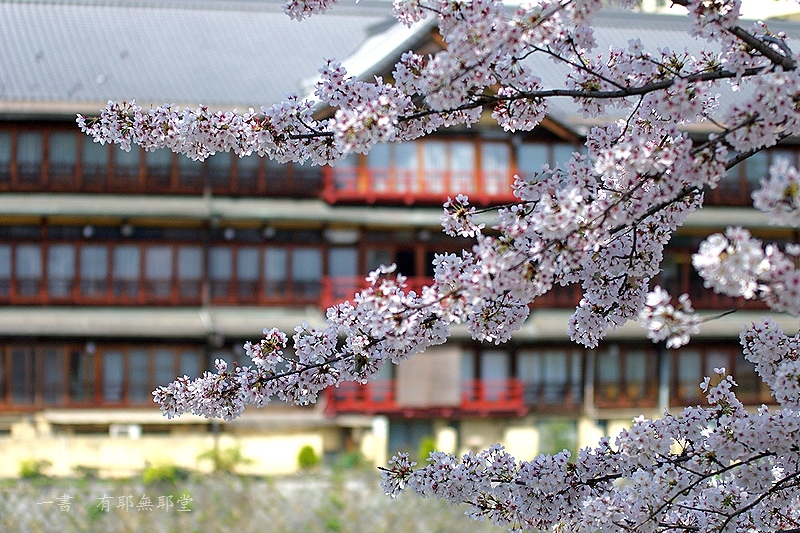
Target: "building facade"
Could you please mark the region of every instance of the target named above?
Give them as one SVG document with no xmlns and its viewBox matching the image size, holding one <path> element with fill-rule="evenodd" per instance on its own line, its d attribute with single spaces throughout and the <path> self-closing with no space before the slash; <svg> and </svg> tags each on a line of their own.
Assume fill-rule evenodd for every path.
<svg viewBox="0 0 800 533">
<path fill-rule="evenodd" d="M 196 456 L 215 447 L 239 446 L 253 462 L 241 471 L 280 473 L 296 470 L 298 450 L 308 444 L 331 459 L 356 450 L 380 465 L 396 449 L 416 450 L 429 437 L 444 451 L 476 450 L 501 441 L 519 458 L 587 445 L 626 426 L 635 415 L 658 416 L 665 410 L 703 402 L 698 385 L 714 368 L 725 367 L 738 379 L 740 397 L 753 406 L 771 402 L 770 394 L 741 355 L 737 334 L 742 323 L 760 316 L 758 304 L 706 326 L 693 345 L 676 351 L 649 342 L 635 323 L 613 332 L 596 351 L 568 343 L 565 324 L 580 295 L 577 287 L 561 288 L 537 300 L 529 321 L 507 346 L 480 345 L 459 329 L 447 345 L 427 351 L 365 386 L 347 385 L 328 391 L 315 407 L 272 405 L 225 424 L 190 416 L 167 421 L 153 405 L 151 391 L 179 375 L 198 376 L 218 358 L 244 363 L 243 342 L 257 339 L 264 327 L 291 331 L 304 320 L 320 326 L 326 307 L 352 296 L 370 270 L 393 262 L 415 288 L 431 281 L 433 254 L 461 250 L 471 242 L 443 236 L 438 222 L 443 200 L 462 191 L 483 206 L 507 203 L 514 174 L 532 177 L 543 164 L 558 165 L 580 150 L 586 124 L 568 108 L 558 108 L 533 132 L 508 136 L 488 121 L 468 130 L 443 131 L 415 142 L 378 146 L 367 155 L 354 155 L 332 168 L 278 164 L 262 158 L 217 154 L 202 163 L 165 151 L 124 150 L 94 143 L 76 130 L 74 114 L 97 112 L 107 98 L 204 103 L 225 109 L 276 103 L 286 91 L 305 91 L 332 46 L 360 76 L 386 73 L 405 48 L 428 53 L 440 48 L 429 22 L 409 28 L 387 23 L 384 5 L 368 5 L 327 15 L 302 33 L 269 2 L 151 3 L 131 2 L 1 2 L 0 114 L 0 340 L 0 475 L 14 475 L 22 459 L 48 458 L 54 474 L 67 475 L 83 467 L 98 468 L 103 475 L 128 475 L 150 462 L 204 468 Z M 787 157 L 797 164 L 798 146 L 788 143 L 750 158 L 731 171 L 671 243 L 658 281 L 674 294 L 689 293 L 696 308 L 712 314 L 741 304 L 704 290 L 689 257 L 706 234 L 744 221 L 757 235 L 779 241 L 797 237 L 790 229 L 770 227 L 747 207 L 750 194 L 774 158 Z M 680 24 L 653 16 L 608 17 L 599 34 L 619 38 L 653 24 L 683 40 Z M 218 46 L 197 47 L 212 26 Z M 168 60 L 159 50 L 175 51 Z"/>
</svg>

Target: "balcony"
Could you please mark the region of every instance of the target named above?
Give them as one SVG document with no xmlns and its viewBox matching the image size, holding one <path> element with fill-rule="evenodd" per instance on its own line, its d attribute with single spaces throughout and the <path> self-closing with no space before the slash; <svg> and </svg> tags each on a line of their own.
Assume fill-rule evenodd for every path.
<svg viewBox="0 0 800 533">
<path fill-rule="evenodd" d="M 357 167 L 335 168 L 326 167 L 323 172 L 323 198 L 330 203 L 376 203 L 441 205 L 450 197 L 463 193 L 469 196 L 471 203 L 479 205 L 497 205 L 519 201 L 512 194 L 511 186 L 514 178 L 510 172 L 494 173 L 479 171 L 464 172 L 436 171 L 419 173 L 415 170 L 392 168 Z"/>
<path fill-rule="evenodd" d="M 404 406 L 399 404 L 396 399 L 396 381 L 392 379 L 376 380 L 363 385 L 350 382 L 341 384 L 336 388 L 329 390 L 326 410 L 329 415 L 346 414 L 376 414 L 400 416 L 464 416 L 468 417 L 497 415 L 514 416 L 522 416 L 529 410 L 523 401 L 523 385 L 518 379 L 474 379 L 462 381 L 459 405 Z"/>
</svg>

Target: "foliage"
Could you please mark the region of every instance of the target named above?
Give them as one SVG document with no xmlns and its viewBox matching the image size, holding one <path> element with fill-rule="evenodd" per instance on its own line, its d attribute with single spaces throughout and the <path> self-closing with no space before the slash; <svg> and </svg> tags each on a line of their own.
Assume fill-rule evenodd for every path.
<svg viewBox="0 0 800 533">
<path fill-rule="evenodd" d="M 53 465 L 49 460 L 43 459 L 25 459 L 20 462 L 19 469 L 19 476 L 24 479 L 36 479 L 45 477 L 44 470 Z"/>
<path fill-rule="evenodd" d="M 150 485 L 160 483 L 167 483 L 175 486 L 180 481 L 186 480 L 189 476 L 189 471 L 172 464 L 160 464 L 156 465 L 149 465 L 142 471 L 142 480 L 145 485 Z"/>
<path fill-rule="evenodd" d="M 306 445 L 299 450 L 297 461 L 300 468 L 305 470 L 313 468 L 320 464 L 321 460 L 312 446 Z"/>
<path fill-rule="evenodd" d="M 431 453 L 435 451 L 436 445 L 436 441 L 434 437 L 429 436 L 420 440 L 418 447 L 417 454 L 418 459 L 419 463 L 424 463 L 428 458 Z"/>
<path fill-rule="evenodd" d="M 360 81 L 334 60 L 323 66 L 312 101 L 294 96 L 263 111 L 242 114 L 168 106 L 147 110 L 130 103 L 111 102 L 97 119 L 78 118 L 79 125 L 99 141 L 153 149 L 166 147 L 200 161 L 216 151 L 266 155 L 281 162 L 334 163 L 352 152 L 367 153 L 379 142 L 406 142 L 445 127 L 475 125 L 487 112 L 506 132 L 530 131 L 543 121 L 554 99 L 571 99 L 575 110 L 595 124 L 586 134 L 586 150 L 555 169 L 545 166 L 531 179 L 514 181 L 517 204 L 499 207 L 490 232 L 464 194 L 447 200 L 441 224 L 448 235 L 474 238 L 472 250 L 436 256 L 432 286 L 412 292 L 391 264 L 369 274 L 368 287 L 352 300 L 328 309 L 326 327 L 297 326 L 292 357 L 284 353 L 289 338 L 278 330 L 266 330 L 262 341 L 245 345 L 252 366 L 217 364 L 216 371 L 192 381 L 182 377 L 154 393 L 167 417 L 188 413 L 233 419 L 249 404 L 264 405 L 276 397 L 307 405 L 327 386 L 375 378 L 385 364 L 395 364 L 447 340 L 453 324 L 465 324 L 475 341 L 507 342 L 527 319 L 534 300 L 559 285 L 580 285 L 584 295 L 568 323 L 570 339 L 594 349 L 610 330 L 640 319 L 651 339 L 675 348 L 687 344 L 704 322 L 687 295 L 673 296 L 653 284 L 667 243 L 689 215 L 702 207 L 704 192 L 715 188 L 727 171 L 754 154 L 800 132 L 800 78 L 797 55 L 784 34 L 739 21 L 739 0 L 673 0 L 686 8 L 688 38 L 707 43 L 695 55 L 665 48 L 647 50 L 638 38 L 598 51 L 592 27 L 594 13 L 608 3 L 631 10 L 634 0 L 544 0 L 507 11 L 498 1 L 396 0 L 395 18 L 411 26 L 433 15 L 446 48 L 427 58 L 413 52 L 403 54 L 386 80 Z M 748 325 L 740 335 L 745 355 L 772 391 L 780 407 L 749 412 L 734 394 L 735 382 L 722 368 L 702 383 L 708 407 L 690 407 L 657 420 L 635 419 L 631 428 L 574 455 L 566 451 L 518 462 L 499 445 L 460 458 L 436 451 L 421 469 L 407 454 L 397 454 L 384 470 L 383 489 L 393 497 L 405 491 L 467 505 L 469 516 L 513 529 L 622 532 L 795 532 L 800 530 L 800 448 L 800 335 L 785 334 L 773 320 Z M 740 226 L 706 237 L 691 262 L 709 290 L 744 301 L 758 299 L 773 311 L 800 315 L 800 245 L 764 244 Z M 754 194 L 755 206 L 777 225 L 800 226 L 800 173 L 788 162 L 775 162 Z M 569 72 L 556 87 L 545 87 L 529 61 L 536 56 L 554 61 Z M 297 19 L 327 10 L 335 0 L 287 0 L 287 11 Z M 719 85 L 742 96 L 725 103 L 716 95 Z M 332 109 L 315 117 L 318 104 Z"/>
<path fill-rule="evenodd" d="M 237 445 L 222 449 L 215 447 L 198 455 L 198 461 L 211 461 L 214 473 L 225 473 L 230 474 L 234 473 L 237 467 L 254 463 L 253 459 L 246 457 L 242 454 L 241 445 Z"/>
</svg>

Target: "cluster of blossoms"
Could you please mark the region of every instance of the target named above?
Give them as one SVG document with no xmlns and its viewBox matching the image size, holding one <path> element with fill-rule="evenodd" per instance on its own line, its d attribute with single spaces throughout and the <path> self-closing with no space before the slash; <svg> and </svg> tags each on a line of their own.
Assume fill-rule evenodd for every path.
<svg viewBox="0 0 800 533">
<path fill-rule="evenodd" d="M 779 531 L 795 527 L 800 516 L 797 506 L 786 505 L 800 497 L 800 450 L 795 437 L 800 428 L 800 416 L 794 411 L 769 412 L 765 407 L 755 413 L 747 412 L 731 390 L 735 382 L 727 375 L 714 388 L 706 385 L 709 408 L 688 407 L 678 414 L 667 414 L 660 420 L 635 419 L 631 428 L 620 433 L 613 442 L 605 437 L 596 448 L 584 448 L 574 459 L 567 450 L 551 456 L 541 455 L 530 461 L 516 461 L 499 444 L 477 454 L 469 453 L 460 458 L 440 452 L 431 453 L 426 466 L 418 469 L 405 453 L 395 456 L 383 471 L 383 488 L 392 497 L 407 489 L 425 497 L 437 497 L 453 503 L 467 503 L 470 515 L 478 519 L 487 518 L 512 530 L 571 531 L 581 532 L 726 531 Z"/>
<path fill-rule="evenodd" d="M 655 342 L 666 340 L 666 348 L 678 348 L 688 343 L 691 336 L 699 332 L 701 320 L 699 316 L 694 310 L 688 295 L 683 293 L 679 298 L 677 307 L 672 305 L 670 296 L 661 286 L 656 286 L 647 296 L 646 303 L 640 314 L 640 320 L 642 324 L 648 331 L 648 338 Z"/>
<path fill-rule="evenodd" d="M 703 189 L 714 188 L 727 169 L 748 155 L 800 132 L 800 77 L 785 37 L 759 25 L 746 29 L 738 25 L 739 0 L 674 0 L 688 9 L 692 34 L 718 46 L 695 56 L 677 50 L 646 51 L 639 40 L 598 54 L 591 24 L 594 13 L 606 3 L 598 0 L 545 0 L 507 12 L 499 1 L 397 0 L 394 7 L 397 19 L 408 25 L 434 14 L 446 49 L 428 57 L 404 53 L 388 79 L 357 80 L 333 60 L 323 66 L 313 101 L 293 96 L 282 103 L 242 114 L 162 107 L 146 111 L 132 103 L 110 103 L 97 119 L 78 118 L 79 125 L 98 141 L 153 150 L 164 146 L 199 160 L 219 151 L 268 156 L 282 162 L 334 163 L 350 152 L 366 153 L 378 142 L 405 142 L 447 126 L 475 124 L 487 109 L 506 131 L 531 130 L 543 120 L 549 98 L 569 97 L 590 117 L 625 109 L 625 119 L 598 122 L 586 136 L 586 155 L 576 154 L 560 168 L 543 167 L 533 179 L 514 182 L 515 204 L 498 209 L 496 223 L 488 230 L 463 194 L 446 203 L 442 223 L 447 234 L 474 237 L 472 250 L 435 257 L 433 284 L 417 293 L 407 290 L 405 278 L 386 266 L 370 273 L 367 289 L 328 310 L 324 328 L 296 327 L 291 355 L 285 334 L 267 329 L 262 340 L 244 347 L 253 364 L 228 366 L 219 360 L 215 370 L 193 381 L 183 377 L 153 393 L 167 417 L 187 412 L 228 419 L 238 416 L 248 404 L 263 405 L 275 398 L 298 404 L 314 403 L 323 389 L 346 381 L 367 382 L 386 364 L 396 363 L 447 340 L 452 324 L 465 324 L 476 341 L 506 342 L 528 317 L 531 302 L 557 285 L 579 284 L 584 295 L 568 324 L 572 340 L 595 348 L 608 331 L 640 316 L 653 339 L 673 347 L 685 344 L 700 322 L 684 294 L 675 308 L 662 288 L 648 291 L 672 234 L 702 202 Z M 631 429 L 573 458 L 566 452 L 517 462 L 500 447 L 458 458 L 437 451 L 421 469 L 400 454 L 384 471 L 384 488 L 392 495 L 408 487 L 420 494 L 468 504 L 473 518 L 488 518 L 511 529 L 560 529 L 565 531 L 774 532 L 800 529 L 797 501 L 800 484 L 798 337 L 788 338 L 770 322 L 749 328 L 741 337 L 746 353 L 781 403 L 782 410 L 747 412 L 732 392 L 733 378 L 725 377 L 714 386 L 704 382 L 709 407 L 689 408 L 656 421 L 637 419 Z M 692 261 L 709 289 L 746 299 L 763 298 L 773 310 L 800 314 L 800 247 L 764 245 L 740 227 L 707 238 Z M 778 163 L 755 196 L 756 204 L 782 223 L 797 221 L 797 170 Z M 569 70 L 562 87 L 546 88 L 524 60 L 533 54 L 541 54 Z M 722 111 L 714 90 L 720 82 L 753 89 L 742 102 Z M 330 9 L 334 1 L 288 0 L 286 8 L 292 17 L 301 18 Z M 705 141 L 692 140 L 679 126 L 724 118 L 724 126 Z M 315 119 L 317 101 L 336 110 L 331 119 Z M 619 0 L 611 4 L 632 9 L 635 1 Z"/>
</svg>

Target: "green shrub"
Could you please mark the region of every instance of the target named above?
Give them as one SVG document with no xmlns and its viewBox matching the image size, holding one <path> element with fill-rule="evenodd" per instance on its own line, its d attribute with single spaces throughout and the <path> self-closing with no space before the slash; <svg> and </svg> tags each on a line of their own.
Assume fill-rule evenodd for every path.
<svg viewBox="0 0 800 533">
<path fill-rule="evenodd" d="M 180 468 L 175 465 L 167 464 L 161 465 L 148 465 L 142 473 L 142 480 L 147 486 L 159 482 L 167 482 L 175 486 L 178 481 L 186 480 L 189 474 L 188 470 Z"/>
<path fill-rule="evenodd" d="M 213 448 L 197 456 L 198 461 L 208 460 L 212 462 L 214 473 L 223 473 L 232 474 L 238 466 L 254 463 L 252 459 L 245 457 L 242 453 L 240 444 L 225 449 Z"/>
<path fill-rule="evenodd" d="M 418 462 L 421 464 L 425 464 L 431 452 L 435 451 L 436 447 L 435 437 L 429 436 L 422 439 L 421 440 L 418 447 Z"/>
<path fill-rule="evenodd" d="M 20 462 L 19 473 L 20 477 L 26 479 L 32 479 L 45 477 L 43 470 L 53 465 L 50 461 L 46 460 L 27 459 Z"/>
<path fill-rule="evenodd" d="M 310 469 L 317 466 L 320 462 L 320 458 L 315 451 L 313 447 L 309 445 L 304 445 L 300 450 L 298 456 L 298 464 L 301 469 Z"/>
</svg>

